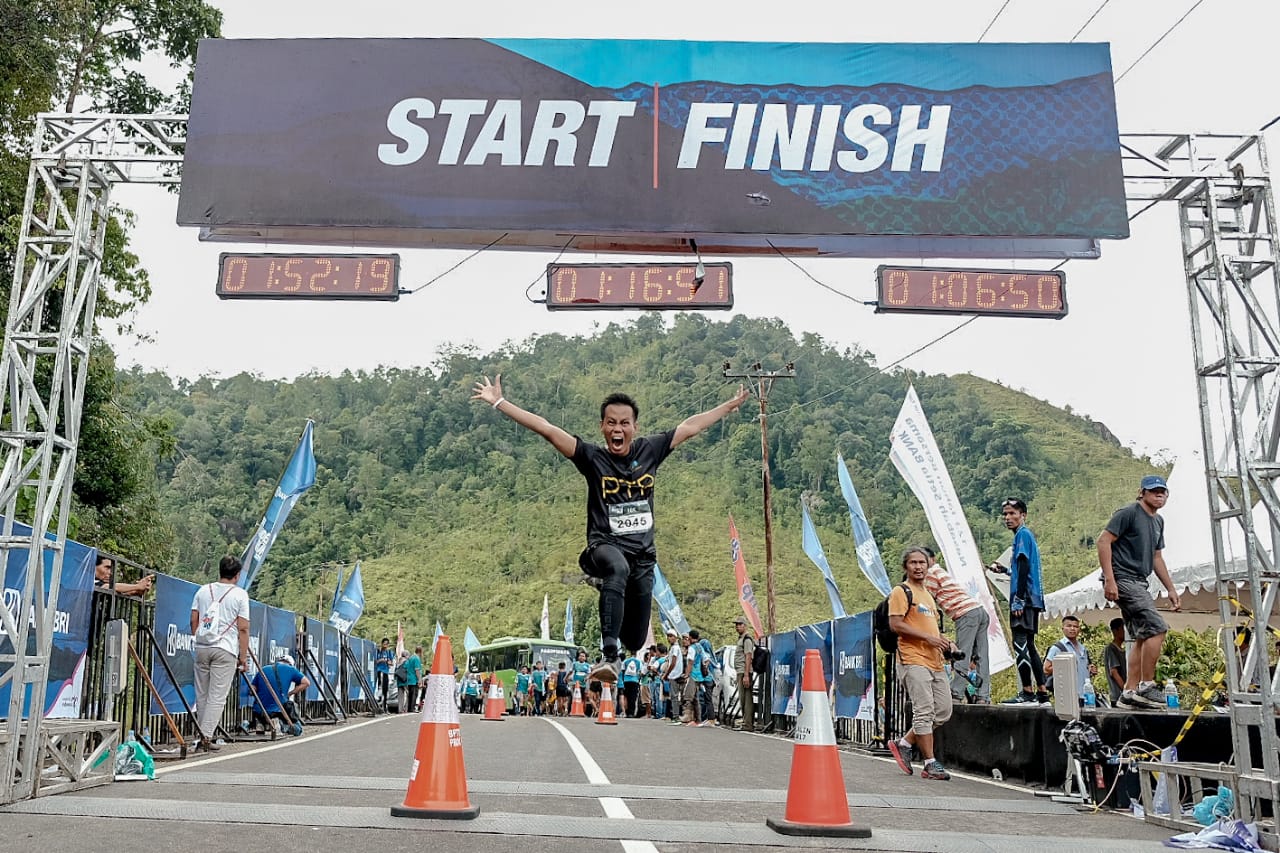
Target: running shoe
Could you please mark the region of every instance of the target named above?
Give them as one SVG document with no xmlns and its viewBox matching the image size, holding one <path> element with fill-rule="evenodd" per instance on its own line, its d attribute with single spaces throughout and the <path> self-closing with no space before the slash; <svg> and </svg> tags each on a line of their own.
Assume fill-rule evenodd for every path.
<svg viewBox="0 0 1280 853">
<path fill-rule="evenodd" d="M 913 770 L 909 758 L 910 745 L 902 744 L 895 740 L 890 740 L 887 745 L 892 756 L 899 767 L 906 775 L 913 775 Z"/>
<path fill-rule="evenodd" d="M 603 660 L 595 665 L 588 673 L 588 680 L 611 684 L 616 684 L 618 680 L 619 663 L 616 658 L 611 660 Z"/>
<path fill-rule="evenodd" d="M 1137 691 L 1137 695 L 1150 707 L 1167 708 L 1167 701 L 1164 692 L 1155 682 L 1142 682 Z"/>
<path fill-rule="evenodd" d="M 949 773 L 937 759 L 926 762 L 922 769 L 921 776 L 924 779 L 947 781 L 951 779 L 951 775 Z"/>
<path fill-rule="evenodd" d="M 1043 690 L 1037 692 L 1035 695 L 1035 701 L 1040 704 L 1052 704 L 1053 700 L 1049 693 Z"/>
<path fill-rule="evenodd" d="M 1006 705 L 1029 704 L 1033 704 L 1037 702 L 1035 695 L 1024 691 L 1020 691 L 1011 698 L 1004 700 L 1000 703 Z"/>
</svg>

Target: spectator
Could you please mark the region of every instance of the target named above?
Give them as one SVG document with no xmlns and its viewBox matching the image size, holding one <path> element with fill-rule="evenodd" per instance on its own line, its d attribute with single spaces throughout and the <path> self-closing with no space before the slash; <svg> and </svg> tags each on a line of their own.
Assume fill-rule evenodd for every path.
<svg viewBox="0 0 1280 853">
<path fill-rule="evenodd" d="M 1013 641 L 1016 667 L 1023 689 L 1003 704 L 1034 703 L 1049 703 L 1042 663 L 1037 647 L 1036 636 L 1038 632 L 1039 615 L 1044 609 L 1040 558 L 1037 541 L 1027 524 L 1027 504 L 1019 498 L 1008 498 L 1001 505 L 1003 522 L 1014 534 L 1011 565 L 1005 568 L 996 563 L 987 567 L 996 572 L 1008 572 L 1010 576 L 1010 627 Z"/>
<path fill-rule="evenodd" d="M 216 729 L 237 672 L 246 670 L 249 645 L 249 599 L 245 590 L 236 585 L 242 567 L 239 558 L 224 555 L 219 564 L 219 581 L 199 587 L 191 604 L 190 628 L 194 639 L 195 662 L 194 666 L 198 736 L 196 747 L 202 744 L 207 751 L 216 751 L 220 746 L 214 742 Z"/>
<path fill-rule="evenodd" d="M 710 643 L 703 639 L 697 629 L 691 629 L 688 635 L 691 656 L 687 659 L 690 663 L 690 683 L 693 687 L 694 714 L 697 726 L 712 726 L 716 724 L 711 698 L 714 686 L 714 668 L 711 655 L 706 651 Z"/>
<path fill-rule="evenodd" d="M 546 700 L 546 692 L 547 674 L 543 661 L 537 660 L 530 675 L 531 695 L 534 716 L 542 716 L 544 711 L 544 704 Z"/>
<path fill-rule="evenodd" d="M 1163 559 L 1164 537 L 1164 520 L 1157 511 L 1168 502 L 1167 482 L 1157 474 L 1142 478 L 1137 501 L 1116 511 L 1099 537 L 1097 546 L 1106 600 L 1117 602 L 1128 633 L 1134 640 L 1128 659 L 1125 688 L 1117 704 L 1129 708 L 1165 708 L 1165 699 L 1161 687 L 1154 682 L 1156 665 L 1169 627 L 1157 611 L 1148 586 L 1149 576 L 1154 572 L 1168 592 L 1173 611 L 1180 611 L 1180 598 Z"/>
<path fill-rule="evenodd" d="M 741 713 L 741 730 L 750 733 L 754 731 L 754 701 L 752 680 L 753 676 L 752 662 L 757 644 L 753 632 L 749 631 L 747 620 L 742 615 L 734 619 L 734 626 L 739 636 L 735 658 L 735 673 L 734 678 L 739 694 Z"/>
<path fill-rule="evenodd" d="M 949 780 L 951 776 L 934 754 L 934 731 L 951 717 L 952 709 L 950 686 L 944 674 L 943 653 L 954 653 L 957 647 L 938 632 L 938 607 L 924 584 L 929 564 L 928 554 L 919 547 L 907 549 L 903 556 L 903 566 L 907 571 L 905 587 L 910 591 L 910 599 L 903 585 L 895 586 L 889 597 L 888 611 L 890 628 L 898 637 L 897 666 L 910 698 L 913 713 L 912 730 L 902 739 L 888 742 L 889 749 L 901 769 L 909 775 L 913 773 L 910 761 L 911 748 L 918 750 L 925 761 L 921 774 L 923 779 Z"/>
<path fill-rule="evenodd" d="M 570 679 L 570 672 L 566 667 L 566 663 L 562 660 L 558 666 L 555 689 L 556 705 L 556 716 L 567 716 L 572 690 Z"/>
<path fill-rule="evenodd" d="M 288 654 L 281 654 L 275 662 L 263 668 L 254 676 L 253 685 L 256 696 L 254 711 L 254 725 L 264 731 L 270 729 L 272 719 L 280 720 L 288 733 L 299 736 L 302 732 L 301 719 L 294 696 L 306 690 L 312 682 L 296 668 L 293 657 Z"/>
<path fill-rule="evenodd" d="M 633 718 L 639 716 L 642 663 L 633 653 L 622 662 L 621 672 L 623 713 L 626 717 Z"/>
<path fill-rule="evenodd" d="M 462 692 L 462 713 L 479 713 L 481 705 L 481 687 L 477 671 L 473 670 L 464 677 Z"/>
<path fill-rule="evenodd" d="M 1123 617 L 1116 617 L 1111 620 L 1109 626 L 1112 633 L 1112 641 L 1104 651 L 1104 665 L 1106 669 L 1110 701 L 1112 705 L 1116 705 L 1123 691 L 1126 680 L 1127 667 L 1125 645 L 1125 630 Z"/>
<path fill-rule="evenodd" d="M 652 716 L 656 719 L 663 719 L 667 714 L 666 690 L 667 684 L 663 676 L 666 666 L 666 659 L 668 648 L 665 644 L 658 643 L 655 648 L 655 653 L 650 659 L 650 685 Z"/>
<path fill-rule="evenodd" d="M 95 566 L 95 587 L 103 589 L 110 589 L 120 594 L 139 598 L 145 596 L 152 588 L 154 575 L 149 574 L 145 575 L 136 583 L 124 582 L 113 582 L 114 575 L 113 564 L 110 558 L 103 556 L 99 556 Z"/>
<path fill-rule="evenodd" d="M 1073 615 L 1065 615 L 1062 620 L 1063 637 L 1047 649 L 1044 661 L 1044 670 L 1047 676 L 1053 676 L 1053 659 L 1066 654 L 1074 654 L 1077 660 L 1076 669 L 1077 693 L 1080 701 L 1083 701 L 1086 683 L 1097 674 L 1097 666 L 1091 662 L 1088 650 L 1079 639 L 1081 624 L 1079 619 Z M 1046 687 L 1052 689 L 1051 677 Z"/>
<path fill-rule="evenodd" d="M 692 721 L 691 714 L 686 720 L 682 712 L 686 679 L 686 671 L 683 641 L 674 630 L 669 630 L 667 634 L 670 644 L 663 676 L 667 684 L 669 715 L 673 724 L 678 724 Z"/>
<path fill-rule="evenodd" d="M 979 601 L 968 593 L 947 571 L 937 564 L 933 550 L 925 547 L 930 563 L 924 584 L 942 611 L 954 623 L 957 647 L 965 654 L 965 660 L 954 662 L 951 683 L 952 696 L 956 701 L 966 702 L 971 691 L 975 704 L 990 704 L 988 648 L 988 631 L 990 617 Z"/>
<path fill-rule="evenodd" d="M 381 694 L 381 703 L 384 713 L 387 709 L 387 705 L 391 671 L 395 660 L 394 650 L 390 646 L 390 641 L 389 637 L 383 637 L 375 657 L 375 674 L 377 682 L 376 688 Z"/>
</svg>

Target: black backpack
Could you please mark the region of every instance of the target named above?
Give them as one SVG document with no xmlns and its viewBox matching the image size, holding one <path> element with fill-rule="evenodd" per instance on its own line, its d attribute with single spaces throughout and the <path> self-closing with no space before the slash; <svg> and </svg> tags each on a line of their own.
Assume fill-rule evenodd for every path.
<svg viewBox="0 0 1280 853">
<path fill-rule="evenodd" d="M 891 630 L 888 611 L 889 597 L 887 596 L 873 608 L 873 632 L 881 649 L 887 653 L 895 653 L 898 648 L 898 635 Z M 899 585 L 905 592 L 908 611 L 913 606 L 913 597 L 910 587 L 904 583 Z"/>
<path fill-rule="evenodd" d="M 768 649 L 762 646 L 757 644 L 753 651 L 751 663 L 751 669 L 754 674 L 765 674 L 769 673 L 770 654 Z"/>
</svg>

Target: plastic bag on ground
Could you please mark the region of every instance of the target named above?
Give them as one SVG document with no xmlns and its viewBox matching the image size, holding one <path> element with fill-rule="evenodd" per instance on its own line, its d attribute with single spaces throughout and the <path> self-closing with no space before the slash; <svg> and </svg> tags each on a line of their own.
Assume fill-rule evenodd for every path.
<svg viewBox="0 0 1280 853">
<path fill-rule="evenodd" d="M 1177 799 L 1176 781 L 1174 791 L 1170 791 L 1170 773 L 1160 773 L 1153 796 L 1152 807 L 1154 814 L 1176 816 L 1181 814 L 1181 806 Z M 1160 763 L 1168 764 L 1177 762 L 1178 758 L 1177 748 L 1173 746 L 1161 750 Z M 1171 808 L 1175 803 L 1179 810 L 1175 813 Z"/>
<path fill-rule="evenodd" d="M 1238 853 L 1262 853 L 1263 849 L 1258 845 L 1256 824 L 1246 824 L 1239 819 L 1228 821 L 1220 821 L 1197 832 L 1178 835 L 1164 841 L 1163 846 L 1180 849 L 1217 849 L 1231 851 Z"/>
</svg>

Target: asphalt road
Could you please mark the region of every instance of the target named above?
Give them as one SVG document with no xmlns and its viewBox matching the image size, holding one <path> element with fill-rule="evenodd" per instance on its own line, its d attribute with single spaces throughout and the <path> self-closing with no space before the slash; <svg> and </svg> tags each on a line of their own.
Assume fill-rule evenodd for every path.
<svg viewBox="0 0 1280 853">
<path fill-rule="evenodd" d="M 1155 851 L 1170 832 L 1119 814 L 1078 812 L 1014 788 L 971 778 L 940 782 L 905 776 L 891 761 L 842 750 L 839 760 L 854 822 L 871 826 L 872 838 L 827 840 L 778 836 L 764 826 L 766 817 L 783 817 L 794 745 L 783 738 L 638 720 L 610 727 L 585 719 L 560 720 L 507 718 L 497 723 L 465 715 L 462 736 L 470 799 L 482 810 L 475 821 L 457 822 L 390 817 L 390 807 L 403 803 L 419 724 L 416 716 L 391 716 L 309 728 L 301 739 L 231 745 L 213 756 L 160 765 L 155 782 L 127 782 L 20 803 L 0 809 L 0 851 L 67 850 L 115 851 L 160 850 L 393 853 L 425 849 L 491 853 L 553 849 L 558 853 L 730 850 L 844 849 L 1026 852 L 1027 848 Z"/>
</svg>

